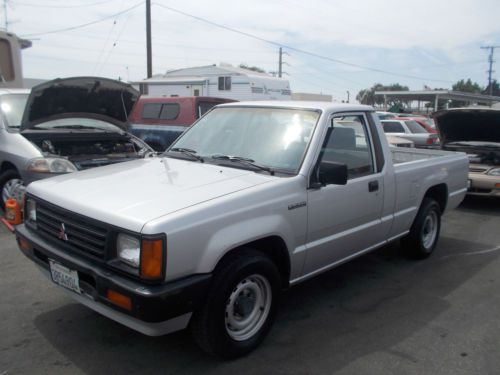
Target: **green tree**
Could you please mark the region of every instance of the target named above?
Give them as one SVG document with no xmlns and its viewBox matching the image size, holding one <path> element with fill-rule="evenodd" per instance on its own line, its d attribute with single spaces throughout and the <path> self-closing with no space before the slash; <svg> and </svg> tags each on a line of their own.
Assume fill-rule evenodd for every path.
<svg viewBox="0 0 500 375">
<path fill-rule="evenodd" d="M 375 91 L 409 91 L 409 88 L 398 83 L 388 85 L 384 85 L 377 83 L 370 88 L 362 90 L 357 94 L 356 99 L 362 104 L 373 105 L 377 104 L 380 105 L 384 103 L 384 100 L 382 96 L 375 96 Z M 388 99 L 388 103 L 389 107 L 404 104 L 397 100 Z"/>
<path fill-rule="evenodd" d="M 485 89 L 481 87 L 478 83 L 474 82 L 472 82 L 470 78 L 466 80 L 463 79 L 457 82 L 452 86 L 452 90 L 454 91 L 458 91 L 470 93 L 480 93 Z"/>
<path fill-rule="evenodd" d="M 500 84 L 495 80 L 493 80 L 491 84 L 492 88 L 491 93 L 491 95 L 496 96 L 500 96 Z M 490 85 L 489 85 L 484 89 L 483 94 L 488 95 L 490 95 Z"/>
<path fill-rule="evenodd" d="M 263 69 L 255 66 L 250 66 L 246 64 L 242 63 L 239 66 L 240 68 L 256 72 L 262 73 L 266 73 L 267 72 Z"/>
</svg>

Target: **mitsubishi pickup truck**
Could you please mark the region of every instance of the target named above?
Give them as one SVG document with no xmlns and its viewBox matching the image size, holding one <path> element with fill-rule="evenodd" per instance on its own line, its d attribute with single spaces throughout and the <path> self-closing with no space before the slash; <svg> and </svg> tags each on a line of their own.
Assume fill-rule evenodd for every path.
<svg viewBox="0 0 500 375">
<path fill-rule="evenodd" d="M 246 354 L 259 345 L 273 324 L 281 291 L 400 238 L 403 251 L 420 260 L 432 254 L 438 241 L 442 214 L 456 207 L 463 199 L 467 189 L 468 160 L 465 154 L 439 150 L 390 148 L 373 108 L 359 105 L 304 102 L 249 102 L 219 105 L 194 124 L 161 156 L 110 165 L 34 182 L 28 186 L 25 207 L 25 223 L 16 227 L 17 241 L 22 252 L 32 261 L 60 288 L 82 304 L 130 328 L 151 336 L 161 335 L 189 327 L 201 348 L 219 357 L 232 358 Z M 362 127 L 361 134 L 352 127 Z"/>
</svg>

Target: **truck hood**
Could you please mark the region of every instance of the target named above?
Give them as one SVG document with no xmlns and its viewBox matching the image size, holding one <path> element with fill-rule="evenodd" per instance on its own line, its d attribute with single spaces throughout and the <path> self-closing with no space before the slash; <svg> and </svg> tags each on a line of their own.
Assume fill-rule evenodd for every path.
<svg viewBox="0 0 500 375">
<path fill-rule="evenodd" d="M 443 145 L 452 142 L 467 142 L 471 141 L 478 142 L 500 143 L 500 110 L 488 108 L 459 108 L 455 109 L 437 111 L 433 116 Z"/>
<path fill-rule="evenodd" d="M 68 174 L 34 182 L 28 186 L 27 192 L 52 204 L 94 219 L 136 232 L 140 232 L 142 228 L 148 221 L 245 189 L 272 181 L 278 178 L 249 171 L 176 159 L 155 157 Z"/>
<path fill-rule="evenodd" d="M 88 117 L 106 121 L 118 126 L 123 130 L 127 130 L 128 118 L 139 96 L 139 92 L 129 85 L 122 82 L 100 77 L 71 77 L 73 78 L 57 79 L 34 86 L 29 96 L 23 116 L 20 131 L 30 129 L 43 122 L 55 119 L 74 117 Z"/>
</svg>

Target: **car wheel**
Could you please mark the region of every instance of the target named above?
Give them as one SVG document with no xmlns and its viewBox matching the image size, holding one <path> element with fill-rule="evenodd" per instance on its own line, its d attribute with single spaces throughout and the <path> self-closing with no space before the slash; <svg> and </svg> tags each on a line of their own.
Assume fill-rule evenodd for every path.
<svg viewBox="0 0 500 375">
<path fill-rule="evenodd" d="M 439 205 L 434 199 L 428 198 L 424 198 L 420 208 L 407 236 L 402 239 L 402 243 L 405 251 L 413 258 L 422 259 L 429 257 L 435 249 L 439 237 L 441 222 L 441 210 Z"/>
<path fill-rule="evenodd" d="M 277 267 L 270 258 L 263 253 L 252 249 L 242 249 L 239 254 L 231 258 L 216 269 L 211 287 L 204 307 L 195 313 L 191 322 L 191 328 L 195 340 L 202 349 L 211 354 L 224 358 L 235 358 L 248 353 L 257 347 L 271 328 L 275 316 L 277 300 L 280 293 L 280 277 Z"/>
<path fill-rule="evenodd" d="M 18 172 L 12 169 L 4 171 L 0 176 L 0 190 L 1 194 L 0 205 L 2 209 L 5 209 L 5 204 L 8 199 L 14 196 L 14 193 L 17 186 L 23 183 Z"/>
</svg>

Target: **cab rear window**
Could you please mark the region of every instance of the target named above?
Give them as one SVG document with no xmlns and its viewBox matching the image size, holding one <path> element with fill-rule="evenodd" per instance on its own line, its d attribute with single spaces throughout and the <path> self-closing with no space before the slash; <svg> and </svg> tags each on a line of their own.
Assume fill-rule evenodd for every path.
<svg viewBox="0 0 500 375">
<path fill-rule="evenodd" d="M 179 114 L 180 110 L 180 105 L 177 103 L 145 103 L 143 107 L 142 114 L 143 119 L 152 119 L 173 120 L 177 118 Z"/>
</svg>

